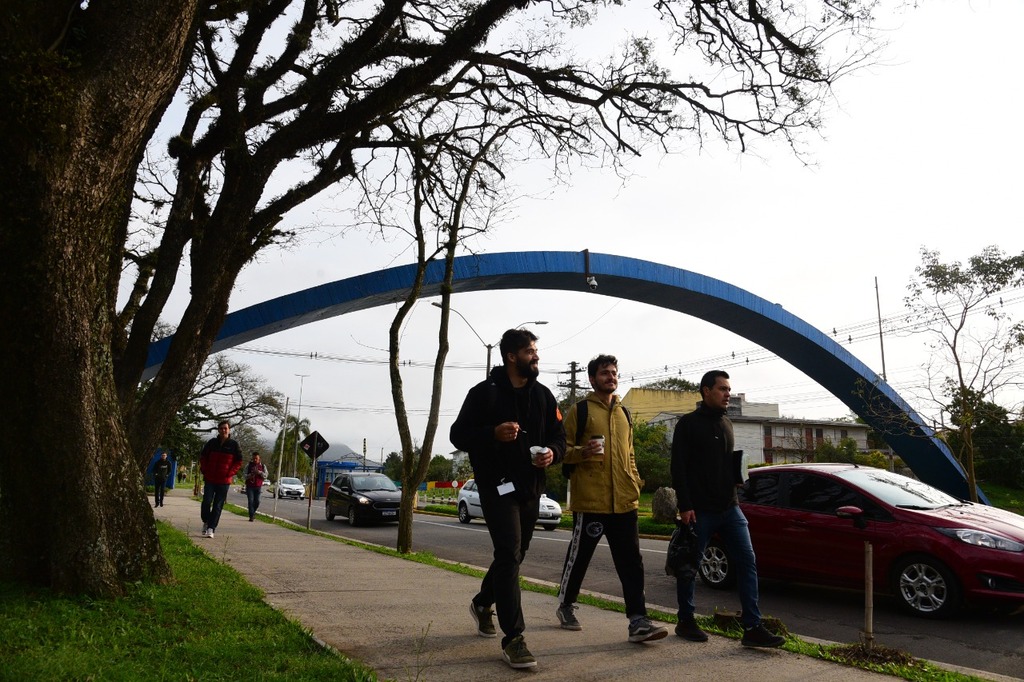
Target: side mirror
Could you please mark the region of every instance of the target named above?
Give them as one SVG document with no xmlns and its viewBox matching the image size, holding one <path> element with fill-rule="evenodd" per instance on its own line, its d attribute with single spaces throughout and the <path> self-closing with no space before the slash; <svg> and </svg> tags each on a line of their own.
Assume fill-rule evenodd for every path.
<svg viewBox="0 0 1024 682">
<path fill-rule="evenodd" d="M 867 523 L 865 519 L 863 510 L 855 506 L 850 505 L 848 506 L 839 507 L 836 511 L 836 516 L 845 519 L 852 519 L 855 527 L 859 529 L 863 529 L 867 527 Z"/>
</svg>

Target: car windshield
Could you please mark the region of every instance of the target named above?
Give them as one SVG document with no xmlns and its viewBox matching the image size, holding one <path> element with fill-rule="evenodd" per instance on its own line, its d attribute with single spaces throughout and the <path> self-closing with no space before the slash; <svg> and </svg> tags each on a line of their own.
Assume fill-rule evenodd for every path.
<svg viewBox="0 0 1024 682">
<path fill-rule="evenodd" d="M 294 485 L 301 485 L 301 482 L 296 478 L 287 477 L 283 477 L 279 480 L 281 484 Z"/>
<path fill-rule="evenodd" d="M 839 477 L 861 488 L 866 492 L 891 505 L 897 507 L 916 509 L 931 509 L 962 504 L 962 501 L 936 488 L 911 478 L 878 469 L 866 468 L 859 468 L 837 473 Z"/>
<path fill-rule="evenodd" d="M 373 491 L 377 490 L 388 491 L 395 491 L 397 489 L 393 482 L 385 476 L 381 475 L 370 475 L 366 476 L 353 476 L 353 489 L 360 491 Z"/>
</svg>

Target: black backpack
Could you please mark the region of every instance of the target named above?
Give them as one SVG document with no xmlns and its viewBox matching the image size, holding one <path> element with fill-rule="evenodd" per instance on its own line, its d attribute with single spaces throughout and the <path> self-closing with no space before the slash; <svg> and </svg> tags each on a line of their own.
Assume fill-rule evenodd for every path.
<svg viewBox="0 0 1024 682">
<path fill-rule="evenodd" d="M 578 445 L 584 434 L 587 422 L 588 414 L 587 399 L 579 400 L 575 405 L 577 417 L 576 432 L 574 442 Z M 562 463 L 562 476 L 569 479 L 576 466 L 576 464 Z M 620 401 L 619 405 L 624 413 L 628 424 L 631 430 L 632 428 L 631 413 Z"/>
</svg>

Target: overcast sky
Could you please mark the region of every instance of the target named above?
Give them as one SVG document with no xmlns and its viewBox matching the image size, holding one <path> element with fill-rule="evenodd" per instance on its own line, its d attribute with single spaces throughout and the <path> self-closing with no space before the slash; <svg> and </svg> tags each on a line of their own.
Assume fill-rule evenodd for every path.
<svg viewBox="0 0 1024 682">
<path fill-rule="evenodd" d="M 803 166 L 782 146 L 759 144 L 757 157 L 716 146 L 669 158 L 650 153 L 630 166 L 636 175 L 625 185 L 609 171 L 579 171 L 570 187 L 541 200 L 520 201 L 509 220 L 474 248 L 485 252 L 583 249 L 650 260 L 721 279 L 785 307 L 815 327 L 854 340 L 843 345 L 877 373 L 883 371 L 876 319 L 876 276 L 883 318 L 898 316 L 923 245 L 961 262 L 993 243 L 1011 254 L 1024 251 L 1021 160 L 1024 156 L 1019 28 L 1024 22 L 1024 4 L 1016 0 L 974 2 L 933 0 L 884 19 L 889 43 L 882 64 L 849 77 L 836 88 L 823 139 L 806 138 L 814 167 Z M 733 388 L 751 401 L 778 403 L 784 417 L 849 418 L 849 410 L 805 375 L 747 341 L 711 325 L 664 309 L 587 293 L 518 291 L 455 295 L 453 305 L 488 342 L 496 343 L 505 329 L 526 321 L 547 320 L 548 325 L 532 327 L 540 337 L 541 381 L 556 390 L 570 361 L 584 362 L 601 351 L 619 356 L 620 392 L 665 374 L 695 380 L 725 353 L 752 360 L 729 367 Z M 400 448 L 386 369 L 387 330 L 395 310 L 387 307 L 352 314 L 269 337 L 226 352 L 262 375 L 297 408 L 302 374 L 302 413 L 327 440 L 361 450 L 364 437 L 371 458 Z M 265 254 L 242 273 L 230 306 L 233 311 L 286 293 L 410 261 L 404 242 L 373 240 L 358 231 L 331 238 L 344 216 L 328 200 L 288 217 L 294 227 L 318 225 L 297 248 Z M 449 453 L 448 430 L 469 387 L 484 377 L 485 348 L 462 320 L 453 315 L 441 421 L 434 452 Z M 889 383 L 922 414 L 930 409 L 919 401 L 927 352 L 924 337 L 885 336 L 885 360 Z M 440 311 L 425 300 L 416 307 L 404 335 L 403 359 L 429 364 Z M 423 435 L 431 370 L 425 367 L 405 370 L 406 390 L 417 440 Z M 334 356 L 337 360 L 308 360 L 309 353 Z M 530 178 L 516 178 L 529 189 Z"/>
</svg>

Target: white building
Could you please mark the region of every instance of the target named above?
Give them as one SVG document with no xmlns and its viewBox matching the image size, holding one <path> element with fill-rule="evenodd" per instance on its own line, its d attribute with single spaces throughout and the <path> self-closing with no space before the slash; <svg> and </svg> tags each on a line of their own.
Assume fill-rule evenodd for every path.
<svg viewBox="0 0 1024 682">
<path fill-rule="evenodd" d="M 816 447 L 827 441 L 837 446 L 843 439 L 850 438 L 855 442 L 858 451 L 867 451 L 869 447 L 867 442 L 868 426 L 854 422 L 780 417 L 778 404 L 767 403 L 748 403 L 743 394 L 736 394 L 731 397 L 728 415 L 733 424 L 736 449 L 744 451 L 748 464 L 776 464 L 807 461 L 812 458 Z M 665 423 L 670 437 L 676 423 L 681 415 L 693 410 L 695 406 L 687 406 L 679 411 L 663 412 L 650 419 L 650 423 Z"/>
</svg>

